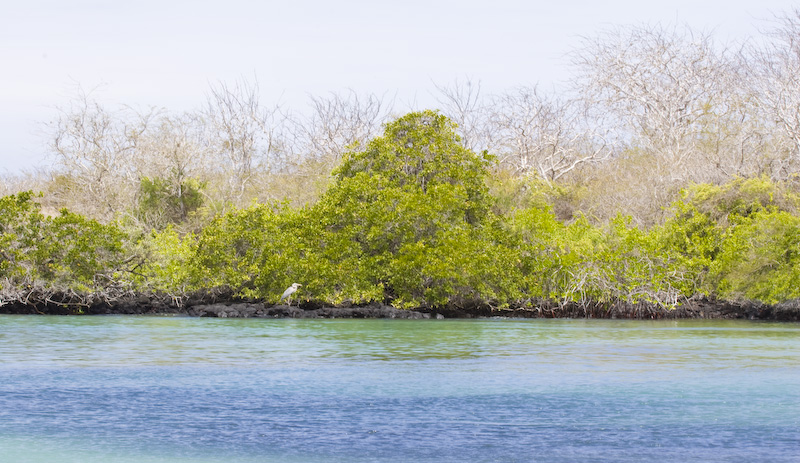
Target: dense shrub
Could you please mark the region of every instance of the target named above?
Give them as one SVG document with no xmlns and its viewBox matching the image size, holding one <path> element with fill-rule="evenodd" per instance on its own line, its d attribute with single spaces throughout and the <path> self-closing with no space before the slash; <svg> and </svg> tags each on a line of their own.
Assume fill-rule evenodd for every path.
<svg viewBox="0 0 800 463">
<path fill-rule="evenodd" d="M 221 216 L 202 231 L 193 263 L 197 285 L 230 287 L 243 296 L 272 299 L 293 281 L 304 282 L 303 295 L 334 302 L 362 302 L 387 299 L 399 306 L 459 304 L 493 300 L 507 301 L 520 285 L 512 250 L 504 246 L 505 232 L 499 219 L 491 211 L 492 204 L 485 181 L 490 157 L 464 149 L 450 121 L 435 112 L 411 113 L 386 126 L 384 135 L 369 142 L 363 151 L 348 152 L 329 189 L 315 205 L 297 210 L 260 205 Z"/>
<path fill-rule="evenodd" d="M 197 240 L 194 234 L 181 235 L 173 226 L 169 225 L 164 229 L 145 232 L 140 236 L 133 251 L 138 258 L 140 264 L 131 275 L 133 284 L 141 291 L 160 292 L 169 294 L 179 298 L 191 290 L 200 288 L 197 284 L 193 284 L 191 260 L 195 257 Z"/>
<path fill-rule="evenodd" d="M 0 198 L 0 272 L 3 278 L 3 290 L 11 291 L 34 287 L 49 289 L 99 290 L 116 283 L 121 277 L 120 271 L 124 262 L 124 233 L 114 224 L 104 225 L 76 214 L 63 210 L 56 217 L 49 217 L 42 214 L 32 192 L 24 192 Z"/>
<path fill-rule="evenodd" d="M 380 288 L 385 298 L 398 306 L 460 304 L 501 299 L 505 300 L 517 290 L 519 268 L 513 264 L 512 251 L 504 246 L 502 226 L 492 211 L 493 201 L 486 186 L 487 168 L 493 159 L 485 153 L 477 154 L 463 147 L 452 122 L 438 113 L 428 111 L 409 114 L 386 125 L 383 136 L 371 140 L 363 151 L 346 153 L 342 166 L 335 172 L 335 181 L 313 210 L 326 233 L 339 234 L 355 246 L 344 261 L 357 257 L 363 266 L 362 277 L 367 288 Z"/>
<path fill-rule="evenodd" d="M 770 303 L 797 297 L 800 293 L 796 290 L 798 257 L 797 213 L 800 200 L 791 183 L 776 183 L 764 177 L 748 178 L 739 178 L 722 185 L 699 184 L 685 191 L 681 200 L 673 204 L 674 215 L 660 228 L 665 253 L 676 261 L 678 269 L 686 275 L 682 291 L 687 294 L 699 293 L 733 299 L 748 298 Z"/>
<path fill-rule="evenodd" d="M 383 301 L 399 307 L 492 305 L 501 307 L 543 300 L 582 304 L 647 303 L 671 307 L 694 295 L 776 302 L 800 297 L 800 197 L 793 182 L 776 183 L 766 178 L 740 178 L 722 185 L 699 184 L 684 190 L 660 225 L 645 229 L 635 226 L 633 218 L 620 215 L 604 224 L 595 224 L 579 213 L 555 214 L 563 192 L 542 185 L 534 178 L 512 185 L 493 184 L 501 199 L 494 198 L 487 186 L 493 157 L 464 148 L 451 121 L 434 111 L 411 113 L 385 125 L 383 134 L 345 155 L 327 190 L 316 203 L 298 208 L 279 203 L 256 204 L 220 214 L 198 232 L 183 234 L 167 223 L 148 231 L 135 229 L 143 224 L 131 219 L 125 231 L 116 224 L 102 224 L 64 210 L 54 217 L 45 216 L 31 191 L 0 198 L 0 272 L 3 299 L 30 289 L 96 291 L 117 287 L 167 293 L 179 298 L 194 290 L 223 289 L 237 296 L 274 302 L 293 281 L 304 284 L 295 298 L 335 304 Z M 150 199 L 141 204 L 151 209 L 185 210 L 156 182 L 149 182 Z"/>
<path fill-rule="evenodd" d="M 169 224 L 176 224 L 184 221 L 195 211 L 203 205 L 202 192 L 206 185 L 194 179 L 184 179 L 180 181 L 160 177 L 151 178 L 145 177 L 140 180 L 139 191 L 137 197 L 137 205 L 134 215 L 145 224 L 156 229 L 162 229 Z"/>
<path fill-rule="evenodd" d="M 800 298 L 800 217 L 771 207 L 756 212 L 727 230 L 719 254 L 710 269 L 710 278 L 715 284 L 714 291 L 725 299 L 748 299 L 771 303 Z"/>
</svg>

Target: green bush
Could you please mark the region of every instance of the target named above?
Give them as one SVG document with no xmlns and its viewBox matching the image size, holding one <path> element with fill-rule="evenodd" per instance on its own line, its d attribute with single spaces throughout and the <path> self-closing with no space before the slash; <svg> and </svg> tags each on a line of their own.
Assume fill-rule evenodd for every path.
<svg viewBox="0 0 800 463">
<path fill-rule="evenodd" d="M 335 173 L 334 183 L 312 210 L 326 232 L 339 235 L 352 245 L 340 262 L 357 261 L 361 270 L 359 279 L 368 294 L 380 289 L 385 299 L 399 306 L 462 304 L 495 300 L 505 291 L 513 291 L 505 276 L 519 270 L 514 266 L 502 269 L 498 267 L 511 260 L 512 251 L 503 247 L 497 239 L 498 220 L 492 213 L 493 200 L 486 185 L 487 168 L 493 160 L 487 153 L 477 154 L 463 147 L 452 122 L 438 113 L 426 111 L 409 114 L 386 125 L 383 136 L 371 140 L 363 151 L 347 153 L 342 165 Z"/>
<path fill-rule="evenodd" d="M 4 277 L 6 289 L 36 286 L 55 289 L 98 290 L 116 283 L 121 277 L 120 272 L 124 262 L 124 250 L 125 234 L 114 224 L 105 225 L 76 214 L 63 210 L 56 217 L 46 217 L 41 213 L 39 204 L 35 202 L 31 191 L 0 198 L 0 271 Z"/>
<path fill-rule="evenodd" d="M 273 261 L 292 257 L 286 234 L 281 230 L 280 223 L 281 218 L 276 205 L 255 205 L 245 209 L 232 211 L 215 219 L 203 229 L 198 238 L 196 252 L 190 260 L 191 278 L 193 285 L 200 287 L 211 287 L 226 286 L 249 297 L 256 296 L 254 281 L 262 273 L 261 265 L 267 257 Z"/>
<path fill-rule="evenodd" d="M 42 237 L 45 218 L 40 212 L 40 206 L 33 200 L 34 194 L 29 191 L 0 198 L 0 274 L 8 281 L 7 285 L 30 276 L 33 269 L 30 263 L 26 261 L 29 254 L 35 250 Z"/>
<path fill-rule="evenodd" d="M 754 213 L 726 231 L 719 254 L 710 267 L 710 280 L 714 282 L 716 292 L 722 297 L 728 299 L 744 299 L 756 300 L 768 303 L 775 303 L 791 299 L 800 298 L 800 217 L 772 208 L 765 208 Z"/>
<path fill-rule="evenodd" d="M 300 296 L 337 303 L 346 302 L 390 301 L 399 306 L 438 305 L 510 300 L 519 294 L 520 279 L 512 248 L 506 247 L 506 231 L 491 210 L 493 203 L 485 183 L 490 156 L 469 151 L 462 146 L 452 123 L 436 112 L 411 113 L 386 125 L 384 135 L 371 140 L 363 151 L 347 153 L 341 167 L 335 171 L 332 185 L 314 206 L 300 209 L 258 205 L 222 216 L 205 228 L 198 238 L 197 256 L 191 261 L 196 284 L 203 286 L 229 286 L 242 296 L 274 299 L 294 280 L 304 285 Z"/>
<path fill-rule="evenodd" d="M 145 224 L 153 228 L 162 229 L 169 224 L 177 224 L 184 221 L 195 211 L 203 205 L 202 191 L 206 185 L 194 179 L 184 179 L 180 181 L 163 178 L 146 178 L 141 178 L 136 209 L 134 215 Z"/>
<path fill-rule="evenodd" d="M 771 303 L 800 297 L 800 197 L 793 182 L 773 182 L 764 177 L 736 179 L 723 185 L 699 184 L 685 190 L 663 223 L 649 229 L 634 227 L 632 218 L 620 215 L 604 224 L 594 224 L 565 206 L 569 195 L 555 187 L 542 187 L 534 178 L 504 186 L 496 178 L 493 188 L 502 198 L 494 198 L 488 187 L 492 156 L 464 149 L 451 121 L 434 111 L 410 113 L 385 125 L 383 135 L 368 142 L 363 149 L 346 153 L 326 192 L 312 205 L 294 209 L 285 203 L 256 204 L 219 215 L 196 233 L 182 234 L 168 222 L 182 221 L 201 204 L 199 183 L 181 184 L 180 195 L 161 179 L 143 179 L 139 207 L 146 223 L 129 218 L 125 231 L 118 223 L 104 224 L 64 210 L 52 217 L 44 215 L 32 191 L 0 198 L 0 281 L 3 297 L 29 289 L 95 291 L 121 287 L 167 293 L 179 298 L 191 290 L 228 288 L 238 297 L 277 302 L 284 289 L 296 281 L 304 285 L 294 298 L 336 304 L 381 301 L 405 308 L 486 304 L 503 307 L 539 299 L 587 304 L 650 303 L 672 308 L 683 299 L 700 294 L 730 299 L 746 298 Z"/>
<path fill-rule="evenodd" d="M 192 233 L 181 236 L 173 226 L 169 225 L 161 231 L 154 230 L 143 235 L 138 241 L 137 251 L 140 256 L 141 264 L 133 276 L 133 280 L 139 290 L 162 292 L 179 297 L 194 289 L 198 289 L 198 285 L 192 285 L 191 259 L 196 256 L 196 236 Z"/>
<path fill-rule="evenodd" d="M 701 184 L 684 191 L 681 200 L 674 203 L 672 207 L 674 214 L 659 230 L 665 251 L 677 262 L 677 266 L 686 276 L 682 290 L 685 295 L 699 293 L 732 299 L 745 298 L 774 302 L 799 296 L 793 285 L 797 280 L 797 247 L 796 228 L 799 199 L 790 184 L 773 182 L 765 177 L 753 178 L 739 178 L 722 185 Z"/>
<path fill-rule="evenodd" d="M 568 225 L 558 221 L 549 207 L 532 207 L 518 212 L 514 218 L 514 225 L 521 234 L 522 242 L 518 250 L 528 282 L 526 294 L 533 297 L 566 302 L 587 303 L 591 302 L 608 303 L 621 301 L 630 303 L 647 302 L 673 307 L 682 293 L 683 278 L 676 261 L 664 252 L 660 237 L 656 231 L 644 231 L 632 226 L 630 217 L 618 216 L 607 225 L 594 226 L 581 216 Z"/>
</svg>

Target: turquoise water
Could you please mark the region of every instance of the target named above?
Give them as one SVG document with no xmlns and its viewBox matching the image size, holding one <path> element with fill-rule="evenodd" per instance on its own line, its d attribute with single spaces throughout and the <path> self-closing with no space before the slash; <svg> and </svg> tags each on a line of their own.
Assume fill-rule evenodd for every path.
<svg viewBox="0 0 800 463">
<path fill-rule="evenodd" d="M 68 317 L 0 316 L 0 462 L 21 462 L 617 462 L 666 461 L 697 462 L 800 462 L 800 325 L 725 321 L 447 320 L 247 320 L 150 317 Z"/>
</svg>

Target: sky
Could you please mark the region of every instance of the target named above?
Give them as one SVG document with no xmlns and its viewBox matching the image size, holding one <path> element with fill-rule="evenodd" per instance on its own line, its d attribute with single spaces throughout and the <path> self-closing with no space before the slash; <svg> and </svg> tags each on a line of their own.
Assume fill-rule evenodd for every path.
<svg viewBox="0 0 800 463">
<path fill-rule="evenodd" d="M 30 172 L 51 165 L 54 160 L 48 149 L 47 126 L 81 89 L 106 106 L 127 105 L 140 108 L 161 107 L 175 112 L 196 110 L 205 102 L 211 85 L 245 79 L 258 82 L 262 103 L 301 111 L 310 97 L 353 90 L 360 94 L 390 95 L 400 104 L 435 106 L 435 85 L 450 85 L 458 81 L 479 82 L 483 93 L 498 93 L 520 86 L 556 87 L 569 79 L 571 70 L 566 55 L 580 45 L 582 39 L 614 26 L 668 24 L 686 24 L 697 30 L 712 31 L 719 42 L 737 41 L 760 36 L 776 15 L 787 14 L 796 6 L 793 0 L 688 0 L 684 1 L 598 0 L 407 0 L 402 2 L 375 0 L 261 0 L 141 0 L 134 2 L 91 0 L 0 0 L 0 176 Z"/>
</svg>

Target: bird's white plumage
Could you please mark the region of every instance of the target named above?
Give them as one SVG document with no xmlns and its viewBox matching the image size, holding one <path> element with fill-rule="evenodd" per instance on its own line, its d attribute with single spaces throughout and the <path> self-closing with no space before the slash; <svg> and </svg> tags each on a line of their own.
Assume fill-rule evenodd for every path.
<svg viewBox="0 0 800 463">
<path fill-rule="evenodd" d="M 302 286 L 303 285 L 297 283 L 293 283 L 290 287 L 285 290 L 281 297 L 279 302 L 281 302 L 285 299 L 289 297 L 294 293 L 297 291 L 298 287 Z"/>
</svg>

